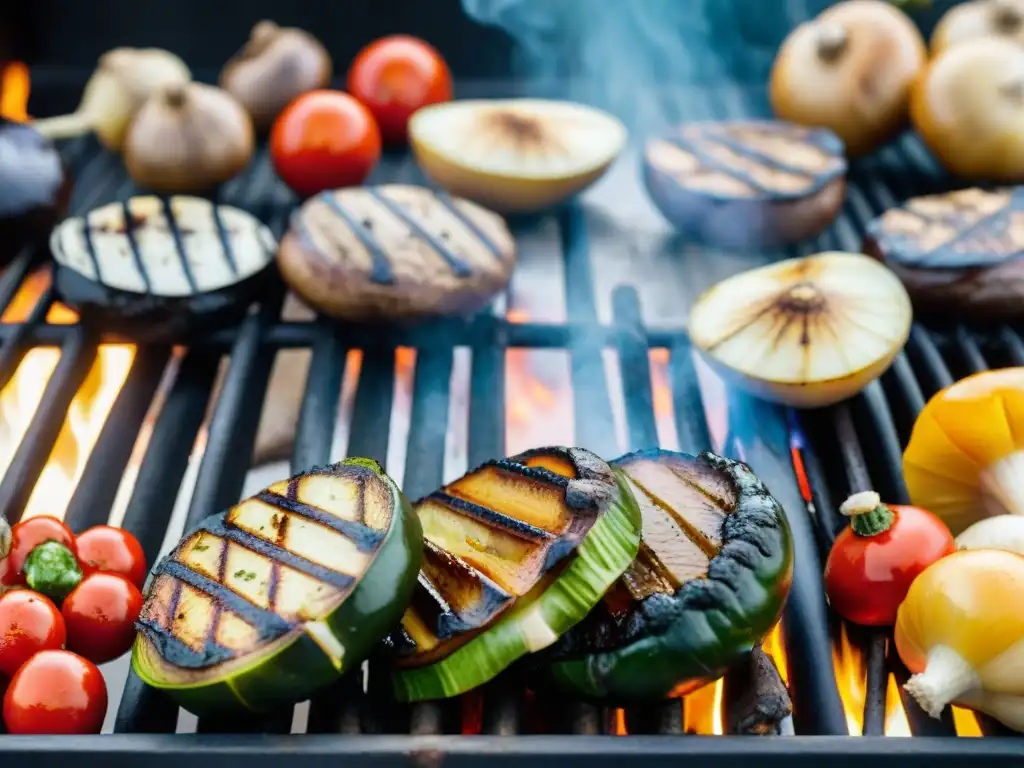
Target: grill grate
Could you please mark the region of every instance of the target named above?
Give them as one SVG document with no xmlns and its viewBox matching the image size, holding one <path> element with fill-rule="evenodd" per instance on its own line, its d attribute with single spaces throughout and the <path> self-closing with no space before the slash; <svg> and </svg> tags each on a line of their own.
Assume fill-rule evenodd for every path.
<svg viewBox="0 0 1024 768">
<path fill-rule="evenodd" d="M 105 521 L 134 450 L 126 435 L 138 435 L 150 413 L 156 413 L 122 525 L 138 537 L 152 563 L 161 549 L 191 453 L 203 450 L 185 526 L 239 500 L 274 358 L 280 349 L 307 347 L 313 350 L 291 463 L 294 470 L 328 462 L 349 350 L 362 350 L 347 453 L 387 459 L 397 346 L 417 350 L 404 487 L 411 499 L 441 485 L 454 351 L 460 345 L 470 349 L 468 465 L 504 454 L 506 349 L 563 349 L 569 352 L 576 442 L 607 457 L 619 454 L 610 420 L 610 391 L 601 353 L 609 347 L 619 354 L 629 451 L 658 444 L 648 353 L 651 348 L 668 349 L 674 413 L 681 451 L 716 449 L 749 462 L 790 512 L 798 566 L 783 623 L 796 736 L 774 739 L 588 739 L 612 731 L 612 712 L 579 703 L 535 701 L 508 675 L 460 701 L 401 706 L 387 699 L 370 666 L 367 690 L 353 675 L 310 703 L 307 730 L 311 734 L 364 734 L 358 738 L 247 739 L 224 734 L 288 734 L 292 711 L 239 722 L 202 720 L 198 737 L 174 736 L 178 708 L 130 674 L 120 700 L 113 736 L 65 740 L 0 737 L 0 755 L 85 758 L 88 765 L 176 765 L 184 758 L 204 767 L 224 762 L 279 766 L 297 758 L 324 765 L 328 760 L 462 762 L 523 760 L 610 762 L 631 758 L 736 763 L 756 754 L 770 765 L 814 763 L 826 756 L 838 764 L 895 763 L 911 754 L 949 763 L 974 756 L 1020 761 L 1024 742 L 1013 739 L 956 739 L 951 718 L 930 720 L 907 697 L 903 701 L 912 731 L 921 739 L 803 739 L 808 735 L 845 736 L 848 727 L 832 670 L 831 639 L 837 628 L 824 603 L 821 559 L 842 524 L 835 505 L 848 491 L 874 487 L 892 501 L 907 501 L 899 469 L 901 449 L 924 399 L 959 376 L 990 366 L 1024 363 L 1024 342 L 1011 328 L 980 336 L 960 327 L 937 334 L 916 325 L 907 348 L 886 375 L 853 400 L 809 417 L 783 411 L 729 390 L 720 403 L 703 392 L 688 339 L 682 328 L 645 326 L 636 290 L 620 285 L 612 295 L 612 323 L 601 324 L 595 301 L 587 213 L 574 205 L 557 212 L 549 246 L 563 258 L 568 323 L 514 323 L 490 314 L 402 329 L 279 320 L 283 293 L 273 296 L 234 329 L 213 333 L 186 351 L 160 346 L 140 348 L 67 508 L 65 520 L 76 531 Z M 0 484 L 0 507 L 15 522 L 39 478 L 71 401 L 97 354 L 99 339 L 83 327 L 45 322 L 55 295 L 47 287 L 24 322 L 0 324 L 0 386 L 9 382 L 26 351 L 39 346 L 59 347 L 61 354 L 35 415 Z M 949 185 L 920 144 L 908 139 L 854 169 L 844 216 L 816 243 L 798 250 L 858 249 L 865 222 L 900 198 Z M 77 181 L 72 214 L 135 193 L 119 162 L 83 138 L 64 147 Z M 225 186 L 221 199 L 255 213 L 281 235 L 295 198 L 276 181 L 264 152 L 241 177 Z M 907 677 L 885 634 L 854 634 L 868 661 L 863 732 L 873 737 L 883 733 L 888 676 Z M 767 114 L 762 94 L 722 87 L 687 101 L 690 118 Z M 681 733 L 682 709 L 677 703 L 626 714 L 633 734 Z M 502 736 L 534 731 L 533 720 L 544 719 L 547 734 L 579 734 L 572 741 L 553 735 L 521 739 L 453 738 L 482 699 L 481 733 Z M 33 254 L 24 253 L 0 276 L 0 311 L 9 305 L 33 266 Z M 388 158 L 372 181 L 416 181 L 417 171 L 405 158 Z M 729 428 L 721 446 L 712 441 L 705 408 L 726 413 Z M 157 409 L 152 402 L 170 375 L 174 378 Z M 701 267 L 716 271 L 715 253 L 707 252 Z M 217 392 L 212 395 L 224 355 L 229 361 Z M 1004 730 L 985 720 L 985 733 L 999 736 Z M 759 254 L 746 267 L 778 257 Z M 723 275 L 704 274 L 700 286 Z"/>
</svg>

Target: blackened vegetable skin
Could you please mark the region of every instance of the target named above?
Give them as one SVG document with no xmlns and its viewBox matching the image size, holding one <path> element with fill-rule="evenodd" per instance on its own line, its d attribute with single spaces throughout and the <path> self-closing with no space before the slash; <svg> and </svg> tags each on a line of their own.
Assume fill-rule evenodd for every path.
<svg viewBox="0 0 1024 768">
<path fill-rule="evenodd" d="M 667 451 L 653 450 L 626 455 L 612 464 L 629 475 L 631 464 L 651 460 L 684 472 L 687 465 L 702 472 L 712 470 L 732 486 L 736 501 L 721 523 L 721 547 L 709 562 L 706 575 L 685 581 L 675 592 L 656 592 L 638 600 L 625 585 L 634 574 L 628 572 L 589 617 L 563 636 L 543 661 L 549 664 L 547 674 L 557 687 L 592 701 L 621 705 L 683 695 L 724 675 L 729 667 L 760 643 L 779 619 L 792 582 L 793 562 L 791 535 L 783 509 L 753 472 L 744 464 L 706 452 L 696 457 Z M 645 514 L 645 537 L 648 533 L 646 503 L 640 502 Z"/>
<path fill-rule="evenodd" d="M 65 213 L 70 195 L 71 180 L 54 145 L 27 124 L 19 123 L 0 117 L 0 268 L 31 244 L 43 244 L 54 225 Z"/>
</svg>

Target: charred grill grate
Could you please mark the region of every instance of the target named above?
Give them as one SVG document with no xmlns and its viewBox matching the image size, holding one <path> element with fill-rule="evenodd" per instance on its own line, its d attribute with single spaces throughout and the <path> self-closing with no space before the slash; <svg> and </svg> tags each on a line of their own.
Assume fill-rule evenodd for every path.
<svg viewBox="0 0 1024 768">
<path fill-rule="evenodd" d="M 731 392 L 728 398 L 729 432 L 720 450 L 749 462 L 790 512 L 797 553 L 796 578 L 783 623 L 796 738 L 651 739 L 639 734 L 681 733 L 681 708 L 674 704 L 626 714 L 630 739 L 587 739 L 611 731 L 611 713 L 581 703 L 532 701 L 511 675 L 482 690 L 482 708 L 470 700 L 398 706 L 379 693 L 371 663 L 367 691 L 353 676 L 311 703 L 307 731 L 316 734 L 363 734 L 358 738 L 270 740 L 236 734 L 288 734 L 292 711 L 236 722 L 200 721 L 200 737 L 174 736 L 178 707 L 131 675 L 121 696 L 114 736 L 56 739 L 0 737 L 0 754 L 18 759 L 74 757 L 93 765 L 245 764 L 278 766 L 303 757 L 316 765 L 343 758 L 368 762 L 517 762 L 527 757 L 578 764 L 638 758 L 650 763 L 689 760 L 733 763 L 757 755 L 771 765 L 904 761 L 910 754 L 950 763 L 974 757 L 1018 762 L 1024 755 L 1024 741 L 1003 738 L 957 739 L 951 719 L 930 720 L 908 699 L 903 699 L 912 731 L 921 739 L 802 739 L 806 735 L 845 736 L 848 726 L 832 672 L 831 631 L 820 575 L 823 555 L 842 523 L 835 508 L 846 492 L 872 486 L 894 501 L 906 501 L 899 459 L 914 417 L 928 396 L 957 377 L 991 366 L 1024 363 L 1024 340 L 1011 328 L 982 336 L 960 328 L 938 334 L 916 326 L 910 344 L 886 375 L 849 403 L 802 418 Z M 613 347 L 619 354 L 629 451 L 658 444 L 648 350 L 667 347 L 679 448 L 693 452 L 713 447 L 688 339 L 683 329 L 645 327 L 633 288 L 615 289 L 612 324 L 598 322 L 585 212 L 577 206 L 559 211 L 551 245 L 564 258 L 567 324 L 513 323 L 489 314 L 402 330 L 314 322 L 280 323 L 281 293 L 268 300 L 236 328 L 212 334 L 188 350 L 142 346 L 97 440 L 64 517 L 74 530 L 105 522 L 134 448 L 130 437 L 139 434 L 169 365 L 176 370 L 148 440 L 122 525 L 138 537 L 152 563 L 161 547 L 196 438 L 207 423 L 205 445 L 185 525 L 238 501 L 273 362 L 280 349 L 306 347 L 313 351 L 291 464 L 296 470 L 328 461 L 348 350 L 363 350 L 349 434 L 348 453 L 386 459 L 398 345 L 417 349 L 404 487 L 412 499 L 440 485 L 454 348 L 470 348 L 468 465 L 504 454 L 505 350 L 512 348 L 551 348 L 569 350 L 577 442 L 607 457 L 618 455 L 611 423 L 594 415 L 611 412 L 601 350 Z M 39 478 L 73 397 L 83 381 L 101 340 L 82 327 L 45 322 L 55 294 L 47 287 L 25 322 L 0 324 L 0 387 L 8 383 L 28 349 L 58 346 L 61 354 L 35 415 L 0 483 L 0 507 L 15 522 Z M 800 250 L 860 249 L 860 233 L 875 214 L 908 195 L 949 186 L 919 143 L 908 139 L 855 170 L 844 215 L 818 242 Z M 63 148 L 77 180 L 72 214 L 135 193 L 119 162 L 84 138 Z M 281 235 L 296 199 L 277 182 L 264 152 L 245 173 L 222 190 L 222 201 L 252 211 Z M 869 661 L 863 732 L 874 737 L 883 733 L 888 674 L 907 675 L 883 635 L 854 635 Z M 767 114 L 762 96 L 722 87 L 688 102 L 688 119 Z M 8 306 L 33 267 L 33 253 L 23 253 L 0 278 L 0 312 Z M 526 734 L 541 711 L 550 735 L 523 739 L 454 738 L 474 710 L 484 735 Z M 402 157 L 384 161 L 374 181 L 418 181 L 415 167 Z M 726 709 L 747 691 L 737 675 L 726 681 Z M 210 397 L 223 355 L 230 359 L 216 399 Z M 1002 730 L 986 721 L 986 732 L 996 737 Z M 704 259 L 715 270 L 715 253 Z M 724 275 L 704 275 L 704 284 Z M 777 255 L 760 254 L 755 264 Z"/>
</svg>

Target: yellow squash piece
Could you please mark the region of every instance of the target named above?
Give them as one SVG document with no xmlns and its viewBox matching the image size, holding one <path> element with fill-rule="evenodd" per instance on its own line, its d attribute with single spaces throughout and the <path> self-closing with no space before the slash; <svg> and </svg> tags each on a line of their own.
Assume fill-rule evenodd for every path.
<svg viewBox="0 0 1024 768">
<path fill-rule="evenodd" d="M 937 718 L 947 704 L 956 703 L 990 715 L 1016 731 L 1024 731 L 1024 612 L 1021 608 L 1024 595 L 1024 556 L 999 550 L 970 550 L 959 552 L 936 562 L 918 576 L 898 611 L 894 638 L 900 657 L 914 675 L 905 686 L 925 711 Z"/>
<path fill-rule="evenodd" d="M 956 536 L 980 519 L 1001 514 L 1024 514 L 1024 366 L 979 373 L 942 390 L 931 399 L 919 415 L 903 458 L 904 475 L 912 503 L 925 508 L 942 518 Z"/>
</svg>

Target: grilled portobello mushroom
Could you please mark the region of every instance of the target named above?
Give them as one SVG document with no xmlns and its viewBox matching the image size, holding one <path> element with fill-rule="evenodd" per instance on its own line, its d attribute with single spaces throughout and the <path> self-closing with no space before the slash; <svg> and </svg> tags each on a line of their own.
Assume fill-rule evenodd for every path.
<svg viewBox="0 0 1024 768">
<path fill-rule="evenodd" d="M 409 701 L 453 697 L 487 682 L 523 655 L 545 648 L 585 616 L 635 557 L 640 539 L 640 512 L 623 476 L 593 454 L 579 448 L 542 448 L 484 465 L 414 504 L 426 538 L 423 563 L 417 587 L 399 628 L 387 639 L 396 665 L 391 679 L 398 699 Z"/>
<path fill-rule="evenodd" d="M 881 215 L 868 225 L 864 251 L 885 263 L 902 280 L 917 312 L 939 319 L 952 317 L 977 323 L 996 323 L 1019 320 L 1024 312 L 1024 186 L 990 190 L 975 188 L 913 198 Z"/>
<path fill-rule="evenodd" d="M 138 676 L 149 685 L 165 690 L 183 707 L 200 716 L 229 711 L 263 711 L 302 700 L 360 664 L 381 638 L 397 624 L 408 602 L 420 563 L 422 547 L 421 525 L 403 495 L 375 461 L 350 458 L 332 466 L 314 469 L 273 485 L 229 510 L 202 521 L 155 567 L 141 614 L 131 663 Z"/>
<path fill-rule="evenodd" d="M 779 246 L 812 237 L 829 225 L 837 217 L 845 195 L 845 175 L 847 168 L 842 140 L 829 130 L 807 128 L 780 121 L 750 121 L 692 122 L 646 144 L 643 160 L 643 176 L 649 195 L 662 214 L 685 236 L 709 245 L 728 248 Z"/>
<path fill-rule="evenodd" d="M 571 629 L 537 662 L 547 664 L 547 673 L 559 688 L 595 702 L 625 704 L 682 695 L 722 676 L 728 668 L 759 644 L 777 622 L 789 592 L 793 571 L 793 546 L 785 512 L 747 465 L 706 452 L 696 456 L 656 449 L 629 454 L 611 464 L 625 475 L 643 515 L 643 541 L 636 559 L 585 620 Z"/>
<path fill-rule="evenodd" d="M 276 241 L 269 230 L 248 212 L 195 197 L 177 196 L 167 198 L 140 196 L 94 209 L 83 216 L 66 219 L 52 233 L 50 244 L 56 264 L 55 287 L 63 301 L 79 312 L 83 322 L 134 341 L 180 342 L 194 332 L 205 332 L 242 318 L 250 303 L 272 282 Z"/>
</svg>

